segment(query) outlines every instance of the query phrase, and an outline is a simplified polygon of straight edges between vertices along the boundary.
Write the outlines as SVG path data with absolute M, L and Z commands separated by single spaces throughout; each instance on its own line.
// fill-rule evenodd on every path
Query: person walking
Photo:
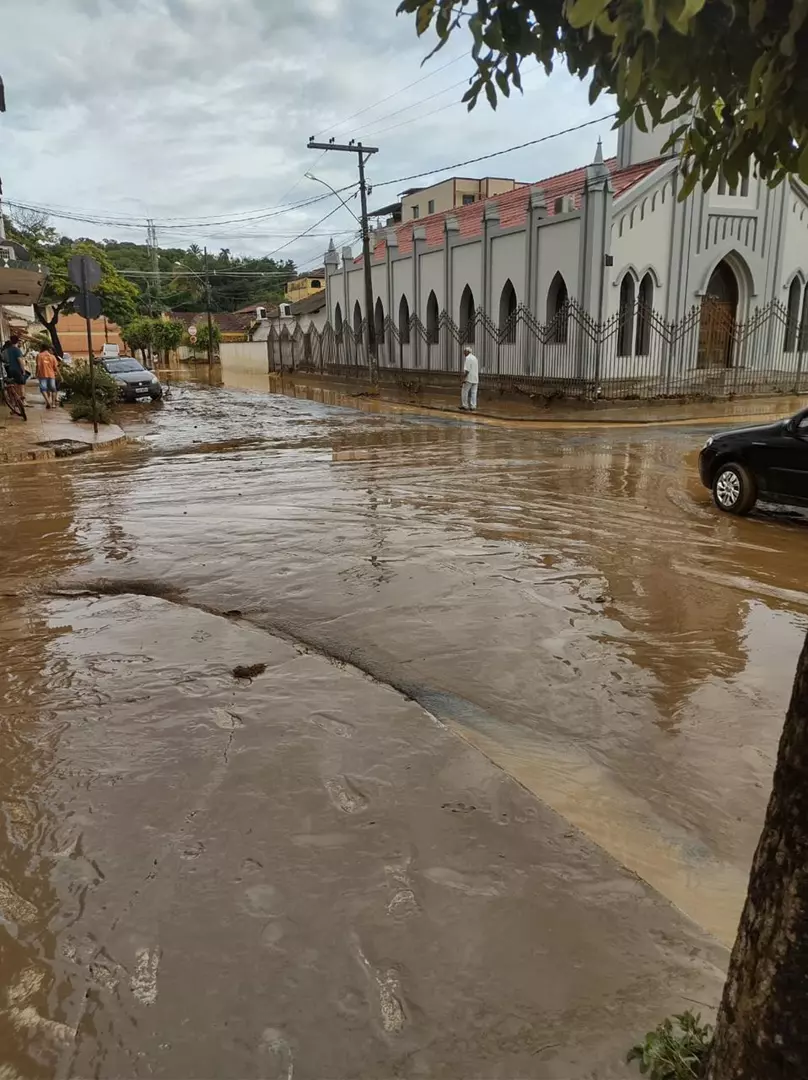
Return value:
M 463 368 L 463 378 L 461 388 L 461 411 L 476 411 L 479 379 L 479 363 L 470 346 L 466 345 L 463 350 L 464 357 Z
M 57 390 L 58 364 L 57 360 L 50 348 L 46 346 L 39 352 L 36 362 L 36 376 L 39 381 L 39 387 L 48 409 L 57 407 L 58 403 Z

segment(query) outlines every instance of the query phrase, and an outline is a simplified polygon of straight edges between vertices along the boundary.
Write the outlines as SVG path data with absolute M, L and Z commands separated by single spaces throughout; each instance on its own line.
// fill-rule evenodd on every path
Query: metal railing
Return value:
M 462 347 L 468 342 L 480 360 L 482 384 L 542 396 L 598 399 L 646 399 L 689 396 L 705 398 L 774 393 L 798 393 L 808 390 L 808 321 L 798 327 L 779 301 L 755 310 L 745 322 L 737 322 L 725 306 L 706 300 L 677 321 L 667 321 L 641 303 L 622 310 L 602 323 L 597 323 L 574 302 L 567 303 L 548 323 L 541 323 L 521 305 L 498 327 L 480 308 L 461 328 L 445 312 L 425 326 L 416 315 L 399 327 L 387 316 L 382 333 L 377 335 L 379 373 L 410 377 L 458 373 L 462 365 Z M 369 376 L 365 323 L 351 326 L 332 327 L 270 331 L 268 349 L 270 370 L 307 372 L 346 377 Z

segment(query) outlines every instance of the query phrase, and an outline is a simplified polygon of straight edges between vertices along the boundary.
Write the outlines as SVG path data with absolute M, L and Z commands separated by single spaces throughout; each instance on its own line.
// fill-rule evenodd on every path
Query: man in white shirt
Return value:
M 461 389 L 461 410 L 476 411 L 479 379 L 479 363 L 470 346 L 465 346 L 463 350 L 464 357 L 463 370 L 463 379 Z

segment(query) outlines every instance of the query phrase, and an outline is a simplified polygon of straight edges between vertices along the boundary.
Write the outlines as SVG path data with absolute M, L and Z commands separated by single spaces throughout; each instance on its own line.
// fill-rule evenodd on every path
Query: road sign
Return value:
M 68 261 L 68 272 L 71 282 L 80 289 L 90 290 L 96 287 L 101 281 L 102 272 L 99 263 L 91 257 L 86 255 L 72 255 Z
M 79 293 L 75 300 L 75 307 L 77 312 L 87 319 L 97 319 L 101 314 L 101 301 L 99 297 L 91 293 Z

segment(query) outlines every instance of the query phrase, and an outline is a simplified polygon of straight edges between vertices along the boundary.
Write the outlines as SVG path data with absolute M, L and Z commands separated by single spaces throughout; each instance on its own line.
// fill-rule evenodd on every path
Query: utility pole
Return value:
M 208 338 L 207 351 L 208 355 L 209 375 L 212 370 L 213 362 L 213 345 L 211 303 L 211 293 L 210 280 L 208 270 L 208 256 L 207 249 L 205 246 L 204 251 L 204 276 L 205 284 Z
M 149 285 L 149 299 L 150 313 L 153 317 L 155 313 L 153 309 L 151 294 L 151 287 L 153 283 L 159 308 L 161 291 L 159 257 L 159 252 L 157 242 L 157 234 L 153 219 L 147 219 L 147 234 L 148 238 L 147 243 L 151 259 L 152 279 Z M 158 311 L 158 317 L 162 312 Z
M 351 152 L 358 155 L 358 163 L 361 209 L 361 221 L 366 317 L 366 341 L 371 382 L 378 383 L 378 362 L 374 315 L 370 253 L 370 239 L 367 210 L 367 188 L 364 171 L 366 160 L 373 154 L 379 152 L 377 147 L 366 147 L 360 142 L 356 143 L 353 139 L 347 144 L 337 144 L 332 141 L 327 143 L 319 143 L 310 138 L 306 148 L 327 151 Z

